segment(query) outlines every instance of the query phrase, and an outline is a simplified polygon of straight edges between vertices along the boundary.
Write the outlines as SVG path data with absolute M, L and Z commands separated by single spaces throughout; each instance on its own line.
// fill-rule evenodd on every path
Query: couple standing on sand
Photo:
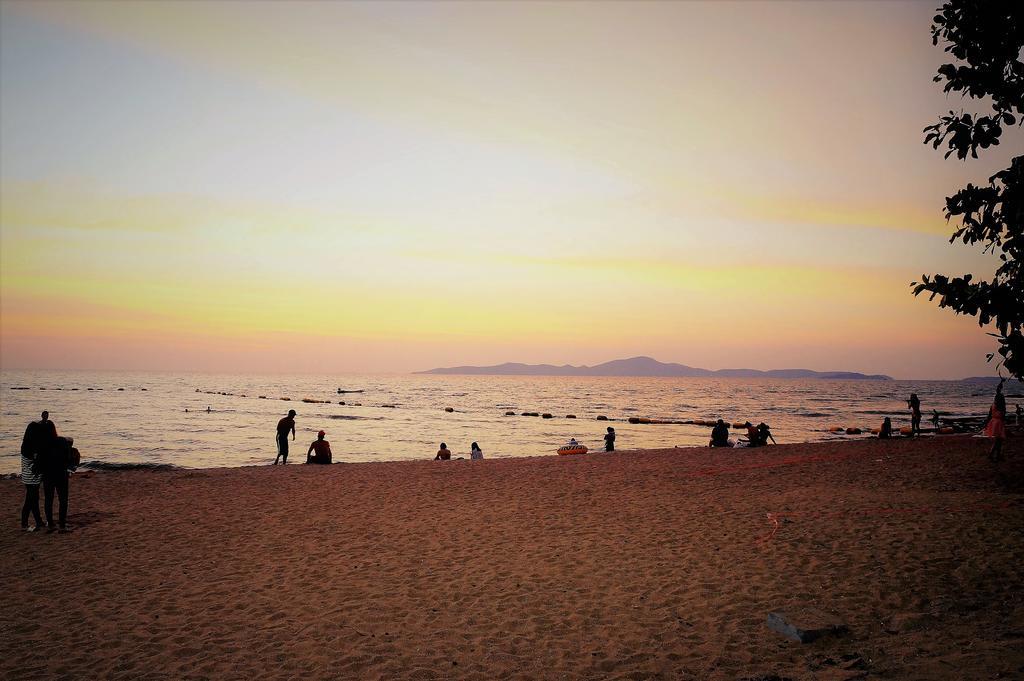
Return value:
M 80 454 L 73 446 L 73 439 L 58 436 L 55 425 L 48 417 L 48 411 L 43 411 L 40 420 L 29 423 L 26 429 L 21 448 L 22 480 L 26 493 L 21 515 L 21 528 L 29 533 L 43 528 L 39 507 L 39 486 L 43 485 L 47 533 L 51 533 L 56 530 L 63 534 L 70 531 L 67 527 L 69 484 L 69 472 L 74 470 L 80 463 Z M 53 524 L 53 502 L 54 492 L 59 499 L 59 527 Z M 28 526 L 29 515 L 33 516 L 35 526 Z
M 290 431 L 293 442 L 295 438 L 295 410 L 289 410 L 288 414 L 278 422 L 276 432 L 277 456 L 274 462 L 276 466 L 280 459 L 283 464 L 287 464 L 288 452 L 288 435 Z M 320 430 L 316 441 L 312 442 L 307 451 L 306 464 L 332 464 L 332 455 L 329 441 L 325 441 L 326 431 Z

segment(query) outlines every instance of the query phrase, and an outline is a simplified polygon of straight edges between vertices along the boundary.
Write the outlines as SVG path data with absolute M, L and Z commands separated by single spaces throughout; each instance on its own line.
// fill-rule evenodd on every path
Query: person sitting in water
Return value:
M 471 460 L 483 460 L 483 453 L 476 441 L 471 444 Z
M 306 464 L 332 464 L 332 454 L 329 442 L 324 439 L 326 434 L 324 430 L 318 432 L 317 440 L 311 443 L 307 452 Z
M 731 446 L 729 439 L 729 432 L 728 427 L 722 419 L 718 419 L 716 424 L 713 429 L 711 439 L 709 443 L 709 447 L 727 447 Z
M 878 435 L 879 439 L 891 439 L 892 435 L 892 426 L 890 417 L 885 417 L 882 424 Z
M 442 442 L 438 451 L 435 457 L 434 461 L 441 460 L 451 460 L 452 453 L 447 447 L 446 443 Z
M 769 438 L 773 444 L 777 444 L 770 432 L 770 428 L 766 423 L 762 422 L 757 426 L 757 435 L 759 443 L 759 446 L 766 446 Z
M 615 442 L 616 436 L 614 428 L 609 426 L 607 429 L 607 433 L 604 437 L 605 445 L 605 452 L 614 452 L 615 446 Z

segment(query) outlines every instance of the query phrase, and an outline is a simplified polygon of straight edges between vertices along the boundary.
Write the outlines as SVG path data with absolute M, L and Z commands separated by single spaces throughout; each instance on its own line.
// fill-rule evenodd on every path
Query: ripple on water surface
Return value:
M 403 376 L 229 376 L 172 374 L 7 371 L 2 373 L 3 400 L 0 427 L 5 445 L 0 451 L 0 473 L 20 470 L 19 447 L 26 423 L 47 408 L 61 433 L 71 435 L 87 461 L 122 465 L 231 466 L 273 461 L 275 424 L 291 408 L 298 410 L 293 456 L 315 438 L 317 430 L 326 429 L 338 461 L 370 461 L 432 458 L 441 440 L 461 451 L 477 440 L 488 457 L 549 455 L 570 436 L 597 450 L 608 425 L 617 428 L 619 449 L 707 444 L 708 429 L 698 425 L 626 424 L 627 416 L 679 421 L 715 418 L 769 422 L 780 443 L 834 438 L 822 429 L 824 418 L 829 426 L 876 428 L 884 415 L 892 417 L 895 427 L 910 424 L 905 398 L 916 391 L 927 415 L 932 408 L 951 415 L 985 415 L 992 393 L 960 382 L 937 382 L 629 378 L 611 377 Z M 337 386 L 358 386 L 366 393 L 338 396 Z M 554 414 L 552 419 L 520 417 L 522 411 Z M 291 402 L 258 398 L 291 395 Z M 609 417 L 610 422 L 596 421 L 598 414 Z M 301 403 L 302 397 L 325 402 Z M 367 403 L 339 405 L 339 401 Z

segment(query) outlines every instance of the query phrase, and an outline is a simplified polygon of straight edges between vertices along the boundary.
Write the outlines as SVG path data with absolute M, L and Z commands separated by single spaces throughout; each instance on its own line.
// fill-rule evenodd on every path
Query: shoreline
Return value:
M 1011 677 L 1024 671 L 1024 574 L 1019 529 L 1024 523 L 1024 454 L 1018 434 L 1007 441 L 1008 460 L 996 467 L 986 461 L 987 441 L 967 436 L 786 445 L 737 451 L 705 448 L 707 457 L 675 450 L 636 450 L 609 455 L 506 458 L 460 465 L 426 460 L 350 465 L 116 471 L 71 479 L 70 535 L 18 533 L 13 511 L 22 501 L 19 481 L 0 483 L 0 502 L 13 512 L 0 536 L 0 557 L 10 605 L 0 617 L 9 652 L 0 658 L 0 676 L 7 678 L 73 677 L 278 678 L 613 678 L 730 679 L 776 675 L 796 679 L 881 677 L 935 679 Z M 845 624 L 849 632 L 806 645 L 790 641 L 766 626 L 770 612 L 798 619 L 812 607 Z M 57 659 L 45 642 L 62 640 Z
M 141 471 L 158 472 L 256 469 L 273 465 L 273 456 L 268 452 L 266 464 L 251 464 L 199 467 L 194 467 L 162 462 L 125 462 L 90 460 L 83 461 L 74 475 L 79 476 L 90 473 L 111 473 L 129 471 Z M 699 445 L 678 445 L 674 447 L 618 449 L 611 453 L 595 447 L 583 455 L 563 456 L 556 453 L 536 455 L 485 457 L 484 461 L 529 460 L 556 458 L 572 458 L 653 452 L 665 452 L 712 451 L 711 447 Z M 876 436 L 858 434 L 843 437 L 774 444 L 761 448 L 738 447 L 718 448 L 719 453 L 731 453 L 739 455 L 755 452 L 769 453 L 777 448 L 820 446 L 842 446 L 868 442 L 881 442 Z M 938 433 L 926 428 L 922 430 L 923 435 L 916 438 L 899 435 L 894 436 L 890 442 L 955 438 L 971 438 L 980 439 L 980 433 Z M 428 454 L 421 459 L 386 459 L 367 461 L 352 461 L 336 460 L 331 465 L 353 465 L 434 462 Z M 0 473 L 0 480 L 20 480 L 20 472 Z M 1024 427 L 1008 424 L 1006 429 L 1011 433 L 1024 433 Z M 453 457 L 451 461 L 470 460 L 468 453 Z M 292 462 L 287 466 L 306 465 L 304 460 Z

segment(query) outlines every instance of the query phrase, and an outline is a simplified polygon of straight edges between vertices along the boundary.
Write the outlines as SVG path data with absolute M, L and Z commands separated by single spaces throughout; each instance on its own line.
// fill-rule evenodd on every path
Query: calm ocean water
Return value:
M 168 464 L 184 467 L 226 467 L 271 463 L 275 454 L 274 425 L 291 407 L 297 410 L 297 436 L 291 450 L 291 461 L 301 462 L 318 429 L 326 430 L 337 461 L 357 462 L 432 458 L 440 441 L 446 441 L 456 456 L 467 456 L 472 441 L 479 441 L 487 458 L 550 455 L 571 436 L 598 449 L 607 424 L 616 427 L 619 449 L 704 445 L 711 429 L 693 425 L 631 425 L 625 420 L 632 416 L 681 420 L 721 418 L 730 421 L 767 421 L 779 443 L 848 438 L 827 433 L 829 426 L 877 427 L 887 414 L 897 427 L 910 424 L 905 400 L 912 390 L 920 394 L 926 422 L 933 408 L 947 415 L 984 415 L 992 401 L 992 386 L 948 381 L 855 381 L 665 378 L 455 376 L 412 375 L 272 376 L 194 374 L 7 371 L 0 374 L 0 474 L 19 471 L 19 448 L 25 425 L 47 409 L 61 434 L 73 436 L 84 461 L 123 464 Z M 550 412 L 555 418 L 504 416 L 508 410 Z M 302 403 L 303 398 L 331 401 L 327 404 Z M 338 395 L 337 388 L 365 392 Z M 597 415 L 606 415 L 611 422 L 596 421 Z

